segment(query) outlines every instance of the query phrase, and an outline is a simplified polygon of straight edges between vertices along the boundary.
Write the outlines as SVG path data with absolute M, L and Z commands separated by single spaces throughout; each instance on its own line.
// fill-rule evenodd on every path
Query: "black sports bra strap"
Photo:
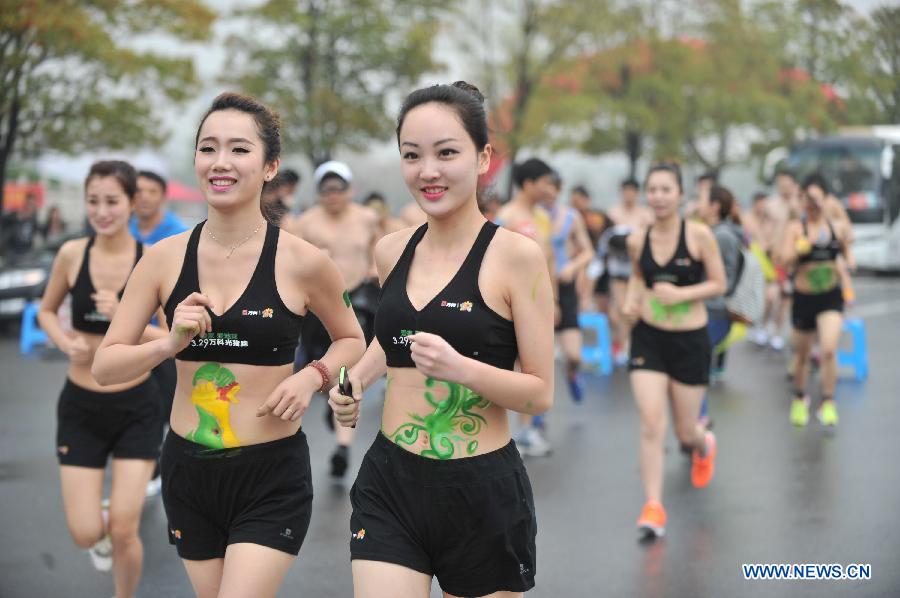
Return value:
M 408 242 L 397 263 L 395 266 L 394 270 L 402 269 L 403 272 L 408 271 L 410 265 L 417 246 L 421 241 L 423 239 L 428 227 L 427 222 L 418 228 L 413 234 Z
M 473 276 L 470 280 L 477 280 L 477 276 L 484 258 L 485 253 L 497 230 L 498 226 L 486 220 L 470 250 L 460 269 L 464 276 L 467 274 Z
M 689 257 L 690 253 L 688 250 L 686 236 L 686 219 L 682 217 L 681 223 L 678 247 L 676 251 L 676 256 L 684 256 Z
M 90 250 L 94 243 L 95 239 L 95 235 L 90 235 L 86 244 L 81 265 L 78 276 L 80 277 L 85 276 L 89 281 L 89 256 Z
M 280 229 L 267 222 L 264 243 L 261 254 L 261 259 L 263 267 L 254 272 L 254 279 L 258 272 L 270 275 L 274 285 L 275 262 L 276 252 L 279 237 Z

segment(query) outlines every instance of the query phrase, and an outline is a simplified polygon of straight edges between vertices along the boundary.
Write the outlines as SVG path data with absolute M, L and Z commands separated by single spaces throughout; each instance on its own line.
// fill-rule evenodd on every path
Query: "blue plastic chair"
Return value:
M 48 341 L 47 334 L 38 326 L 37 317 L 39 305 L 39 301 L 30 301 L 26 306 L 22 314 L 21 328 L 20 333 L 20 353 L 23 355 L 28 355 L 36 345 L 45 345 Z
M 866 332 L 863 320 L 858 318 L 853 319 L 846 319 L 843 324 L 843 331 L 851 334 L 852 345 L 849 351 L 838 350 L 837 355 L 837 360 L 838 366 L 853 367 L 855 380 L 860 381 L 867 379 L 869 370 L 867 348 Z
M 582 348 L 582 362 L 597 367 L 602 375 L 610 375 L 613 371 L 613 361 L 611 336 L 608 319 L 605 314 L 596 312 L 587 312 L 579 314 L 579 325 L 585 333 L 585 342 Z M 588 340 L 595 341 L 589 345 Z

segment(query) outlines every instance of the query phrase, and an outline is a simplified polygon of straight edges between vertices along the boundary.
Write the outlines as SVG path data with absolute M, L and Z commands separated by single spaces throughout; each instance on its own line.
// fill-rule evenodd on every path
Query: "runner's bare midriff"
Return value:
M 299 428 L 301 421 L 286 422 L 272 415 L 257 417 L 257 410 L 281 382 L 292 374 L 292 365 L 262 366 L 231 363 L 198 362 L 177 360 L 176 365 L 178 378 L 170 420 L 171 429 L 180 436 L 211 448 L 229 448 L 267 442 L 293 435 Z
M 414 368 L 388 368 L 387 381 L 381 431 L 393 442 L 408 451 L 428 457 L 443 460 L 469 457 L 497 450 L 509 444 L 510 436 L 507 410 L 491 404 L 463 385 L 430 379 Z
M 67 374 L 68 378 L 77 385 L 88 390 L 100 393 L 113 393 L 133 388 L 148 379 L 149 373 L 141 376 L 135 379 L 124 383 L 105 386 L 101 386 L 94 378 L 91 373 L 91 369 L 93 361 L 93 357 L 104 337 L 101 335 L 86 333 L 78 331 L 74 334 L 83 338 L 90 348 L 91 360 L 85 364 L 74 364 L 70 363 Z

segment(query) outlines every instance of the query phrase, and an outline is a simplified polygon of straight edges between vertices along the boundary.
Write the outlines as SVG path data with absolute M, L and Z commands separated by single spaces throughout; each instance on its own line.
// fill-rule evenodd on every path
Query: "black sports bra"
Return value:
M 70 290 L 71 298 L 71 309 L 72 327 L 76 330 L 91 334 L 104 335 L 108 330 L 110 323 L 109 318 L 96 310 L 96 305 L 92 297 L 96 290 L 90 277 L 89 262 L 90 250 L 96 238 L 92 234 L 89 238 L 85 248 L 81 266 L 74 284 Z M 141 259 L 143 247 L 140 242 L 136 242 L 135 265 Z M 118 298 L 122 298 L 125 285 L 118 292 Z
M 830 238 L 826 240 L 820 239 L 813 243 L 809 252 L 798 257 L 798 265 L 813 262 L 822 262 L 835 261 L 842 250 L 841 245 L 837 238 L 831 222 L 826 219 L 826 223 L 830 232 Z M 802 220 L 802 226 L 804 237 L 808 238 L 808 228 L 807 221 L 804 217 Z
M 384 282 L 375 322 L 375 334 L 385 353 L 387 367 L 415 367 L 410 353 L 408 336 L 416 332 L 427 332 L 441 336 L 460 354 L 502 369 L 512 370 L 518 353 L 513 322 L 502 317 L 485 304 L 478 285 L 479 272 L 484 255 L 498 228 L 496 224 L 486 221 L 459 270 L 447 285 L 418 312 L 411 304 L 406 289 L 409 270 L 417 246 L 427 231 L 427 223 L 418 228 L 412 236 L 397 263 Z
M 212 320 L 212 332 L 192 339 L 190 345 L 176 355 L 176 359 L 187 361 L 202 361 L 256 365 L 285 365 L 293 362 L 300 332 L 302 317 L 289 310 L 280 298 L 275 281 L 275 257 L 280 229 L 267 223 L 265 240 L 257 266 L 244 292 L 220 317 L 207 308 Z M 181 272 L 174 288 L 164 307 L 167 323 L 171 329 L 175 306 L 192 293 L 200 291 L 197 258 L 197 250 L 204 221 L 195 227 L 189 239 Z
M 686 221 L 682 218 L 679 240 L 675 253 L 666 265 L 662 266 L 658 265 L 652 255 L 650 236 L 650 231 L 653 227 L 648 227 L 645 237 L 644 244 L 639 262 L 641 272 L 645 281 L 647 288 L 651 288 L 655 282 L 666 282 L 679 286 L 688 286 L 703 282 L 705 271 L 704 263 L 692 257 L 688 249 L 686 239 Z

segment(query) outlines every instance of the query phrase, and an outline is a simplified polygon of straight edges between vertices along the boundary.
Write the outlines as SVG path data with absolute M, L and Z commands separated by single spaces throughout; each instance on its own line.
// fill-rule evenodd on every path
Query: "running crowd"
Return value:
M 678 165 L 653 164 L 643 179 L 623 181 L 620 200 L 607 214 L 593 209 L 585 187 L 574 187 L 568 207 L 560 201 L 562 180 L 547 162 L 530 158 L 512 167 L 516 193 L 507 203 L 479 196 L 478 183 L 493 159 L 483 99 L 477 87 L 461 82 L 415 90 L 404 100 L 396 124 L 401 173 L 413 200 L 396 219 L 377 192 L 354 204 L 354 177 L 347 164 L 331 160 L 314 169 L 318 204 L 298 214 L 294 199 L 300 176 L 281 166 L 279 116 L 254 98 L 228 92 L 216 98 L 198 125 L 193 159 L 197 180 L 208 205 L 208 219 L 189 229 L 164 209 L 166 180 L 121 161 L 96 162 L 85 179 L 85 209 L 92 233 L 61 246 L 38 313 L 41 326 L 70 361 L 57 409 L 57 448 L 64 510 L 72 537 L 100 570 L 111 571 L 118 598 L 133 596 L 141 575 L 143 551 L 138 529 L 145 496 L 161 489 L 170 538 L 199 597 L 275 596 L 303 542 L 310 523 L 313 492 L 309 449 L 300 423 L 315 394 L 327 396 L 336 446 L 329 459 L 332 476 L 345 477 L 364 391 L 386 377 L 380 430 L 365 454 L 350 492 L 349 546 L 355 597 L 427 597 L 435 576 L 446 596 L 520 596 L 535 585 L 537 523 L 530 481 L 521 455 L 539 457 L 552 453 L 545 431 L 554 396 L 556 338 L 571 399 L 582 402 L 580 311 L 605 312 L 611 327 L 615 365 L 627 368 L 640 418 L 640 465 L 646 502 L 637 522 L 642 537 L 663 536 L 667 518 L 661 499 L 668 404 L 677 438 L 692 458 L 691 482 L 703 489 L 715 475 L 716 443 L 706 405 L 706 389 L 724 367 L 725 349 L 739 327 L 754 323 L 751 340 L 781 351 L 783 318 L 791 311 L 793 400 L 789 420 L 800 427 L 809 420 L 808 372 L 814 351 L 821 368 L 818 416 L 823 425 L 835 426 L 836 351 L 845 300 L 852 300 L 849 220 L 822 177 L 779 173 L 776 196 L 756 195 L 747 214 L 712 174 L 699 177 L 697 200 L 687 203 Z M 760 271 L 761 318 L 748 318 L 733 301 Z M 71 300 L 71 331 L 57 315 L 67 295 Z M 103 499 L 104 477 L 111 456 L 111 492 Z

